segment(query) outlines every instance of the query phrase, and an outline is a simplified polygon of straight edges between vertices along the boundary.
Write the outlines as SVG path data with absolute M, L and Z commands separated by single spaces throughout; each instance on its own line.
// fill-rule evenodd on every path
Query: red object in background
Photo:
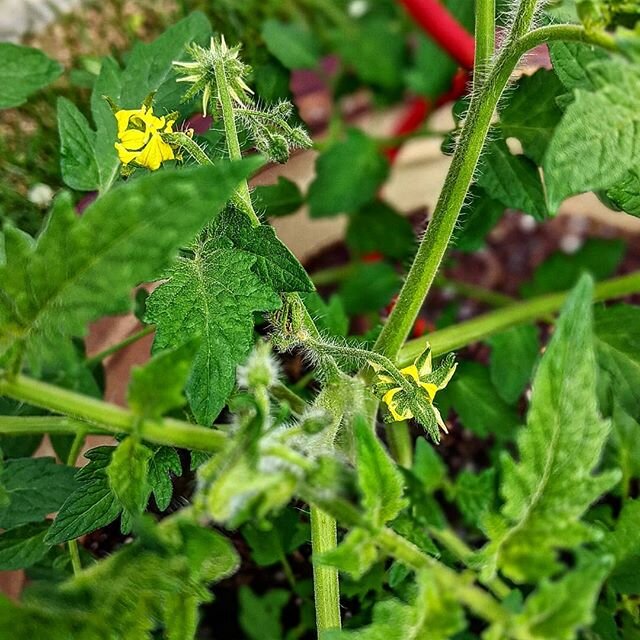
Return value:
M 432 37 L 435 42 L 465 69 L 472 69 L 474 64 L 475 46 L 474 38 L 466 30 L 449 12 L 438 0 L 400 0 L 414 20 Z

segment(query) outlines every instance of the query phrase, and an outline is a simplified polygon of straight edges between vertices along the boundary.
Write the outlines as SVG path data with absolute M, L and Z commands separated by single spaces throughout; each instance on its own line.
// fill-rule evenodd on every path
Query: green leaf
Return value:
M 290 70 L 299 69 L 311 69 L 316 67 L 320 58 L 320 49 L 313 33 L 299 23 L 287 23 L 274 19 L 268 19 L 262 25 L 261 34 L 268 50 L 280 63 Z
M 532 325 L 524 325 L 519 327 L 515 327 L 491 337 L 489 343 L 491 347 L 490 366 L 490 372 L 491 380 L 498 394 L 509 404 L 514 404 L 520 397 L 530 379 L 539 351 L 538 333 L 536 327 Z
M 341 298 L 337 295 L 332 295 L 326 303 L 319 294 L 313 292 L 300 295 L 307 309 L 311 315 L 319 329 L 325 331 L 334 336 L 346 336 L 349 328 L 349 319 L 345 311 Z
M 597 309 L 595 315 L 596 351 L 599 367 L 611 379 L 611 390 L 614 398 L 631 416 L 640 415 L 640 307 L 622 304 L 610 307 Z
M 446 399 L 457 413 L 463 425 L 480 437 L 486 437 L 492 433 L 500 437 L 510 437 L 519 422 L 518 416 L 513 408 L 507 405 L 491 383 L 489 371 L 485 366 L 475 362 L 464 362 L 459 365 L 455 375 L 444 392 Z
M 271 589 L 262 596 L 257 596 L 248 586 L 242 585 L 238 593 L 240 610 L 239 615 L 239 622 L 247 638 L 251 640 L 282 640 L 284 636 L 281 619 L 283 610 L 291 597 L 288 591 L 281 589 Z
M 373 199 L 378 189 L 387 176 L 389 169 L 388 163 L 380 153 L 375 142 L 365 134 L 355 129 L 350 129 L 345 140 L 334 144 L 319 156 L 316 162 L 316 176 L 309 189 L 308 198 L 311 217 L 330 216 L 345 212 L 352 212 Z
M 49 522 L 39 522 L 24 525 L 8 530 L 0 534 L 0 571 L 7 571 L 28 568 L 43 558 L 50 548 L 43 540 L 49 527 Z
M 120 502 L 129 514 L 135 516 L 139 515 L 145 508 L 151 491 L 151 487 L 148 479 L 149 465 L 153 454 L 152 450 L 142 444 L 134 437 L 127 437 L 121 442 L 113 453 L 107 472 L 110 487 Z
M 257 258 L 251 254 L 228 247 L 228 241 L 218 242 L 202 242 L 194 249 L 194 258 L 179 258 L 166 281 L 151 294 L 147 302 L 146 321 L 157 326 L 153 349 L 155 353 L 173 347 L 199 335 L 201 340 L 186 387 L 187 397 L 197 421 L 205 425 L 211 424 L 224 405 L 235 384 L 236 367 L 247 357 L 253 344 L 253 312 L 273 310 L 279 307 L 280 299 L 253 271 Z
M 489 144 L 482 160 L 477 181 L 478 185 L 483 188 L 490 197 L 499 201 L 506 207 L 518 210 L 531 215 L 540 220 L 544 219 L 548 214 L 542 182 L 537 166 L 524 155 L 513 155 L 503 140 L 495 140 Z
M 383 262 L 375 263 L 357 263 L 342 283 L 339 290 L 339 294 L 346 310 L 349 315 L 378 311 L 388 305 L 395 294 L 399 290 L 401 282 L 399 274 L 390 264 Z
M 598 47 L 582 43 L 557 41 L 548 44 L 554 69 L 559 79 L 567 89 L 584 88 L 591 89 L 593 85 L 589 70 L 589 65 L 607 60 L 607 53 Z
M 74 189 L 82 191 L 90 191 L 96 189 L 100 182 L 99 171 L 95 152 L 96 134 L 90 127 L 86 119 L 73 103 L 61 96 L 57 102 L 58 126 L 61 142 L 61 166 L 63 179 L 67 185 Z
M 411 470 L 412 474 L 419 480 L 427 493 L 432 493 L 441 487 L 446 477 L 446 468 L 441 457 L 436 451 L 434 447 L 424 438 L 418 438 L 416 443 L 413 464 Z
M 152 490 L 155 500 L 157 506 L 160 511 L 164 511 L 169 507 L 173 493 L 173 485 L 170 473 L 179 477 L 182 473 L 182 466 L 178 454 L 174 448 L 162 446 L 156 449 L 149 463 L 148 476 L 148 481 Z
M 556 131 L 545 156 L 544 169 L 550 210 L 554 212 L 565 198 L 574 194 L 611 187 L 624 178 L 628 171 L 635 169 L 640 161 L 640 150 L 635 133 L 640 122 L 637 106 L 640 96 L 640 70 L 634 65 L 618 61 L 611 61 L 597 66 L 594 78 L 594 90 L 576 89 L 574 101 L 569 105 Z
M 484 245 L 486 236 L 501 218 L 505 210 L 505 206 L 500 202 L 490 197 L 486 192 L 476 185 L 472 187 L 468 201 L 465 205 L 460 220 L 460 229 L 456 230 L 453 242 L 456 248 L 466 252 L 475 251 Z
M 0 59 L 2 63 L 0 70 L 0 86 L 2 86 L 2 92 L 0 96 L 0 110 L 19 106 L 25 102 L 29 96 L 48 85 L 61 75 L 63 68 L 60 64 L 52 60 L 39 50 L 2 41 L 0 45 Z
M 253 269 L 264 283 L 277 293 L 286 292 L 300 292 L 313 291 L 314 287 L 303 267 L 291 252 L 277 237 L 274 228 L 268 225 L 253 226 L 247 215 L 233 208 L 228 208 L 218 220 L 216 226 L 233 244 L 237 248 L 256 258 Z
M 482 552 L 488 575 L 499 568 L 510 578 L 518 582 L 549 576 L 558 569 L 557 552 L 561 549 L 571 549 L 594 537 L 593 529 L 580 519 L 588 507 L 620 479 L 617 471 L 594 474 L 611 426 L 600 417 L 597 409 L 595 358 L 593 343 L 591 309 L 593 284 L 585 275 L 574 289 L 566 303 L 552 339 L 542 358 L 534 381 L 532 398 L 527 418 L 527 426 L 518 436 L 519 462 L 504 453 L 501 493 L 505 501 L 500 513 L 487 518 L 485 523 L 490 541 Z
M 510 94 L 505 107 L 500 110 L 500 129 L 504 138 L 514 137 L 520 140 L 526 155 L 538 164 L 542 163 L 545 152 L 553 136 L 554 131 L 562 116 L 562 112 L 556 102 L 559 95 L 564 92 L 563 87 L 556 74 L 546 69 L 540 69 L 530 76 L 524 76 L 519 80 Z
M 590 238 L 579 251 L 572 255 L 556 252 L 546 259 L 541 265 L 537 267 L 531 279 L 521 287 L 520 292 L 526 298 L 569 289 L 575 285 L 581 275 L 586 272 L 598 280 L 611 276 L 615 273 L 626 251 L 626 244 L 622 241 Z
M 523 630 L 525 636 L 534 640 L 545 640 L 549 638 L 556 640 L 574 640 L 579 629 L 588 627 L 594 619 L 593 611 L 603 582 L 611 568 L 611 555 L 598 558 L 586 556 L 580 559 L 577 567 L 559 580 L 552 582 L 544 580 L 536 590 L 525 601 L 523 611 L 515 619 L 515 624 Z
M 34 249 L 27 257 L 0 267 L 0 281 L 11 304 L 12 319 L 16 326 L 0 326 L 0 348 L 6 349 L 14 343 L 17 335 L 28 342 L 33 352 L 38 353 L 41 344 L 69 335 L 82 336 L 89 322 L 104 315 L 126 312 L 131 306 L 131 289 L 140 282 L 156 278 L 171 261 L 180 246 L 184 245 L 214 216 L 233 192 L 238 183 L 256 164 L 243 162 L 175 171 L 159 171 L 112 190 L 100 198 L 79 218 L 75 215 L 69 196 L 59 197 Z M 25 283 L 23 290 L 18 287 L 21 281 Z
M 640 478 L 640 423 L 631 416 L 619 401 L 615 401 L 612 418 L 612 424 L 613 428 L 609 444 L 616 466 L 622 471 L 622 480 L 621 484 L 623 496 L 628 496 L 631 478 Z
M 144 365 L 133 368 L 127 394 L 127 401 L 129 406 L 138 416 L 150 418 L 158 418 L 173 409 L 182 407 L 186 402 L 183 392 L 192 364 L 193 359 L 199 347 L 197 338 L 173 349 L 169 349 L 155 355 Z
M 5 461 L 0 470 L 0 484 L 3 488 L 8 501 L 0 506 L 0 528 L 9 529 L 28 523 L 41 521 L 47 514 L 57 511 L 66 499 L 78 486 L 74 479 L 74 469 L 63 465 L 58 465 L 53 458 L 19 458 Z
M 640 216 L 640 176 L 637 169 L 630 171 L 630 172 L 618 182 L 608 189 L 606 193 L 607 198 L 618 208 L 625 212 L 635 216 Z
M 304 204 L 304 198 L 298 186 L 293 182 L 279 175 L 277 184 L 264 186 L 259 186 L 254 189 L 252 194 L 256 205 L 259 210 L 263 211 L 265 216 L 270 217 L 276 217 L 285 216 L 295 212 Z
M 416 239 L 411 223 L 404 217 L 384 202 L 377 200 L 366 205 L 349 217 L 346 239 L 347 245 L 357 255 L 363 255 L 371 252 L 378 251 L 389 258 L 404 259 L 411 255 L 417 246 Z
M 158 108 L 170 110 L 178 106 L 183 90 L 179 83 L 175 83 L 175 76 L 172 69 L 172 61 L 184 59 L 187 45 L 193 42 L 203 45 L 207 44 L 211 33 L 211 27 L 206 17 L 201 12 L 194 12 L 169 28 L 159 37 L 150 44 L 138 43 L 128 57 L 126 68 L 122 75 L 121 108 L 139 108 L 150 93 L 156 92 L 155 103 Z
M 103 446 L 88 451 L 83 455 L 91 462 L 76 473 L 76 480 L 81 484 L 74 492 L 69 495 L 60 508 L 58 514 L 45 538 L 46 543 L 51 545 L 59 544 L 86 534 L 109 524 L 116 519 L 122 510 L 122 506 L 111 489 L 106 471 L 115 447 Z
M 495 470 L 490 468 L 478 473 L 474 473 L 465 469 L 456 478 L 454 488 L 454 500 L 466 523 L 471 526 L 479 528 L 483 517 L 495 503 Z
M 396 516 L 405 505 L 403 497 L 403 482 L 401 473 L 381 444 L 366 419 L 358 415 L 354 420 L 354 433 L 357 465 L 358 483 L 362 496 L 363 505 L 370 520 L 375 527 L 381 526 Z
M 424 640 L 449 640 L 466 627 L 463 611 L 456 597 L 436 582 L 427 571 L 418 575 L 418 592 L 410 605 L 396 599 L 383 600 L 374 605 L 372 624 L 356 630 L 331 630 L 322 634 L 322 640 Z
M 355 528 L 348 532 L 337 547 L 323 553 L 318 557 L 314 557 L 314 562 L 335 567 L 347 574 L 354 580 L 360 580 L 380 558 L 380 556 L 373 537 L 369 532 L 359 528 Z
M 600 546 L 603 553 L 611 554 L 615 559 L 615 564 L 609 582 L 616 591 L 623 594 L 636 595 L 640 589 L 640 538 L 638 534 L 640 527 L 640 500 L 630 500 L 624 504 L 616 525 L 615 530 L 607 534 Z
M 418 33 L 413 64 L 406 74 L 407 85 L 410 90 L 431 99 L 436 99 L 449 90 L 452 79 L 458 68 L 457 63 L 437 44 L 431 39 L 422 33 Z

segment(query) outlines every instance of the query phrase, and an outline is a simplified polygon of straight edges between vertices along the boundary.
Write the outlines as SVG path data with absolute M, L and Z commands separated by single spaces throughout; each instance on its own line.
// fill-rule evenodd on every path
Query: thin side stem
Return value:
M 90 357 L 86 358 L 85 365 L 91 367 L 101 362 L 108 357 L 134 343 L 154 332 L 156 326 L 152 325 L 149 325 L 137 332 L 117 343 Z
M 410 434 L 408 421 L 401 421 L 387 424 L 385 431 L 390 451 L 395 461 L 401 466 L 405 468 L 411 468 L 413 461 L 413 445 Z
M 484 314 L 467 321 L 432 333 L 427 336 L 409 341 L 402 347 L 397 360 L 397 366 L 402 367 L 410 364 L 424 351 L 427 341 L 431 346 L 433 356 L 442 355 L 486 338 L 494 334 L 514 326 L 542 319 L 558 312 L 561 308 L 570 292 L 565 292 L 539 296 L 526 301 L 515 303 L 507 307 Z M 594 290 L 594 302 L 623 297 L 640 292 L 640 271 L 610 279 L 596 284 Z
M 324 630 L 340 628 L 341 624 L 339 601 L 339 581 L 338 570 L 334 567 L 319 564 L 314 561 L 313 568 L 317 637 L 319 637 Z M 335 519 L 317 507 L 311 505 L 311 534 L 312 552 L 314 557 L 331 550 L 337 546 L 337 528 Z
M 85 442 L 86 434 L 85 428 L 80 428 L 75 436 L 66 462 L 68 466 L 75 466 L 79 453 Z M 75 575 L 78 575 L 82 570 L 82 565 L 79 553 L 78 543 L 76 539 L 72 539 L 68 541 L 68 546 L 72 567 Z
M 17 377 L 0 379 L 0 394 L 53 412 L 66 414 L 76 419 L 98 426 L 106 432 L 115 433 L 137 433 L 144 439 L 153 443 L 211 452 L 216 452 L 222 449 L 227 441 L 227 437 L 223 432 L 173 419 L 153 420 L 145 420 L 141 422 L 135 414 L 123 408 L 18 374 Z M 42 432 L 42 429 L 33 428 L 32 432 Z
M 214 66 L 214 72 L 217 90 L 221 109 L 227 147 L 230 159 L 233 160 L 240 160 L 242 156 L 236 125 L 232 99 L 230 94 L 224 67 L 224 63 L 220 56 L 217 56 Z M 254 226 L 260 225 L 260 221 L 253 207 L 247 182 L 243 180 L 238 188 L 238 196 L 244 206 L 243 208 L 252 220 Z

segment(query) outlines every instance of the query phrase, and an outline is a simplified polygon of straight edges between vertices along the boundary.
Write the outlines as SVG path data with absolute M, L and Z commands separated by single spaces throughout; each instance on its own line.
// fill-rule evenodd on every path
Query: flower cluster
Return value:
M 175 159 L 174 150 L 162 137 L 163 133 L 173 133 L 174 120 L 155 116 L 151 106 L 144 105 L 138 109 L 120 109 L 115 112 L 118 128 L 118 141 L 115 145 L 120 161 L 126 166 L 133 162 L 138 165 L 154 171 L 158 169 L 164 161 Z
M 400 370 L 390 370 L 373 361 L 369 362 L 378 375 L 374 390 L 389 410 L 387 422 L 407 420 L 413 418 L 424 427 L 435 440 L 439 441 L 439 428 L 447 433 L 447 428 L 438 409 L 432 404 L 438 390 L 444 389 L 453 375 L 457 366 L 453 354 L 450 354 L 433 370 L 430 345 L 426 349 L 413 364 Z

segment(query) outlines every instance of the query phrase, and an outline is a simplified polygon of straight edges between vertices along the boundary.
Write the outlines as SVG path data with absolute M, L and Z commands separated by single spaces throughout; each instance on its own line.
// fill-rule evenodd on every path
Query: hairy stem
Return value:
M 316 625 L 318 636 L 325 630 L 330 629 L 341 628 L 339 601 L 339 585 L 338 572 L 336 568 L 319 564 L 314 562 L 313 568 L 316 620 Z M 317 507 L 311 505 L 311 540 L 313 556 L 317 556 L 336 547 L 337 543 L 337 528 L 335 519 Z
M 474 85 L 481 78 L 484 71 L 488 66 L 493 56 L 495 48 L 495 0 L 476 0 L 475 17 L 475 49 L 474 72 Z
M 570 292 L 565 292 L 539 296 L 526 301 L 514 303 L 509 306 L 484 314 L 472 319 L 432 333 L 427 336 L 409 341 L 400 350 L 396 366 L 403 367 L 411 363 L 424 351 L 427 341 L 430 345 L 434 356 L 442 355 L 488 337 L 516 325 L 523 324 L 544 318 L 559 311 Z M 622 297 L 640 292 L 640 271 L 610 279 L 596 284 L 594 290 L 594 302 Z
M 82 421 L 98 426 L 106 432 L 115 433 L 136 433 L 149 442 L 204 451 L 216 452 L 222 449 L 227 440 L 226 435 L 220 431 L 190 424 L 182 421 L 171 419 L 140 421 L 139 417 L 127 410 L 117 406 L 21 375 L 15 377 L 0 379 L 0 394 L 53 412 L 62 413 Z M 35 424 L 32 432 L 43 432 Z M 80 430 L 85 425 L 79 425 Z

